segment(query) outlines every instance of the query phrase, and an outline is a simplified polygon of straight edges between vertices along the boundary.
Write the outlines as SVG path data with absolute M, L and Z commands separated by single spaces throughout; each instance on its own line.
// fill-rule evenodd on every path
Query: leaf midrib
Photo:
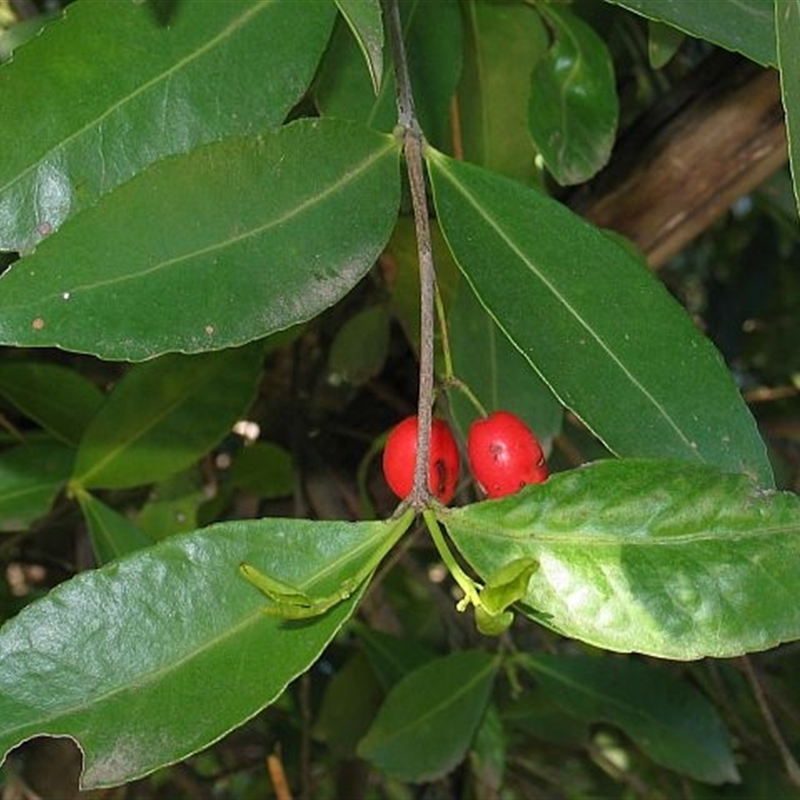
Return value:
M 648 533 L 646 529 L 634 529 L 627 535 L 611 535 L 576 526 L 573 533 L 553 533 L 545 531 L 533 531 L 527 534 L 527 538 L 522 538 L 518 535 L 506 532 L 503 528 L 491 528 L 479 522 L 459 520 L 456 525 L 472 536 L 511 543 L 537 545 L 569 545 L 586 549 L 614 545 L 618 546 L 663 547 L 681 546 L 698 542 L 755 540 L 769 536 L 795 535 L 800 534 L 800 524 L 773 525 L 744 531 L 730 528 L 724 528 L 679 534 L 668 534 Z M 611 520 L 609 527 L 614 526 Z

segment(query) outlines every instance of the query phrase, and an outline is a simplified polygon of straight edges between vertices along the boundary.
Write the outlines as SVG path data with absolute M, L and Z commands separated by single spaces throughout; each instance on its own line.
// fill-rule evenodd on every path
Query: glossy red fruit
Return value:
M 540 443 L 527 425 L 518 416 L 506 411 L 496 411 L 484 419 L 478 420 L 471 425 L 468 436 L 467 449 L 472 472 L 481 487 L 490 498 L 498 498 L 517 492 L 526 485 L 544 482 L 548 476 L 548 470 Z
M 383 454 L 383 469 L 386 480 L 393 492 L 403 500 L 412 492 L 417 448 L 418 418 L 411 415 L 399 423 L 390 433 Z M 442 503 L 448 503 L 454 496 L 459 475 L 460 461 L 457 444 L 447 423 L 440 419 L 433 419 L 431 434 L 429 468 L 429 491 Z

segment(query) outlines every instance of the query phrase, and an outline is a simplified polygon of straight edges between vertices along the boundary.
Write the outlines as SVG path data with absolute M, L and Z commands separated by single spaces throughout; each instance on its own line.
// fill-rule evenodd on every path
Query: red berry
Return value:
M 386 480 L 393 492 L 403 500 L 412 492 L 417 449 L 418 417 L 410 416 L 399 423 L 390 433 L 383 454 L 383 469 Z M 440 419 L 433 419 L 431 432 L 429 470 L 429 491 L 444 504 L 448 503 L 454 496 L 459 475 L 460 463 L 458 448 L 455 440 L 447 423 Z
M 484 419 L 475 421 L 470 427 L 467 446 L 469 458 L 473 473 L 480 486 L 490 498 L 502 497 L 516 492 L 526 485 L 544 482 L 549 474 L 540 443 L 526 424 L 514 414 L 504 411 L 496 411 Z

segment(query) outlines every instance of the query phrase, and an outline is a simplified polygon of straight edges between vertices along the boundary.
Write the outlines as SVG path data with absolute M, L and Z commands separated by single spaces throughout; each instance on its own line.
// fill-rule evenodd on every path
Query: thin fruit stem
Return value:
M 478 413 L 482 418 L 486 418 L 488 414 L 485 407 L 471 389 L 468 385 L 454 375 L 451 375 L 444 379 L 445 386 L 448 388 L 453 388 L 461 392 L 473 406 Z
M 435 304 L 436 314 L 439 324 L 440 333 L 444 363 L 444 372 L 445 378 L 449 378 L 454 375 L 454 371 L 451 351 L 449 334 L 442 295 L 437 283 L 435 286 Z
M 417 509 L 425 508 L 431 501 L 428 483 L 428 469 L 433 408 L 434 379 L 435 273 L 433 260 L 423 160 L 423 135 L 415 114 L 413 96 L 403 38 L 402 24 L 397 0 L 384 0 L 385 15 L 392 51 L 397 92 L 398 124 L 402 132 L 404 151 L 415 224 L 420 276 L 420 345 L 417 455 L 410 504 Z
M 434 513 L 432 509 L 428 508 L 423 510 L 423 517 L 438 553 L 455 581 L 464 593 L 464 599 L 458 603 L 457 610 L 463 611 L 471 604 L 477 608 L 480 604 L 478 588 L 474 581 L 465 573 L 456 560 L 449 548 Z

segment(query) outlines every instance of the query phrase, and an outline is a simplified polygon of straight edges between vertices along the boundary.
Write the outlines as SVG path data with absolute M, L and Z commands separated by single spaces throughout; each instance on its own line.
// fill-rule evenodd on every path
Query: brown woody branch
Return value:
M 674 88 L 660 103 L 617 142 L 611 163 L 595 180 L 563 198 L 575 210 L 599 226 L 621 233 L 634 241 L 646 255 L 651 266 L 657 269 L 729 209 L 735 200 L 758 186 L 787 160 L 786 134 L 777 73 L 731 54 L 719 52 L 707 60 L 693 76 Z

